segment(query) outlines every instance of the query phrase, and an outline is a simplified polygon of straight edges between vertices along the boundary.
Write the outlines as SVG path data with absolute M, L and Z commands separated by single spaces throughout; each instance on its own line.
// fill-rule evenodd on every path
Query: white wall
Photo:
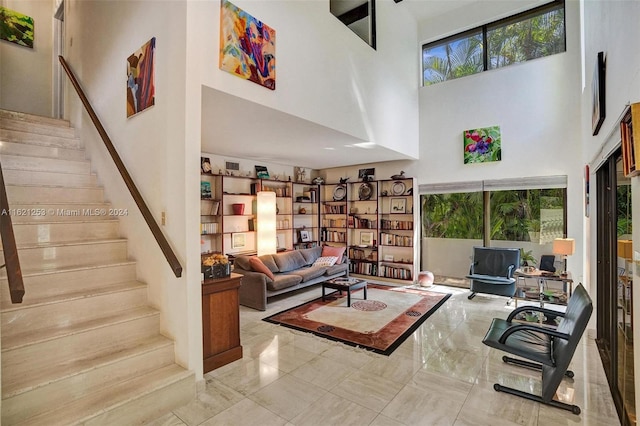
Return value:
M 4 40 L 0 41 L 0 108 L 45 116 L 52 116 L 52 65 L 54 61 L 52 51 L 52 43 L 54 4 L 54 0 L 3 0 L 0 5 L 33 18 L 34 22 L 34 45 L 33 49 L 15 44 Z
M 592 243 L 586 252 L 591 277 L 596 277 L 596 211 L 595 178 L 594 174 L 601 163 L 621 143 L 618 127 L 620 118 L 628 103 L 640 102 L 640 53 L 636 42 L 640 37 L 640 29 L 637 24 L 640 19 L 640 1 L 585 1 L 583 6 L 584 26 L 584 65 L 585 85 L 581 101 L 583 113 L 581 123 L 583 131 L 584 161 L 591 163 L 592 181 L 591 189 L 592 213 L 586 233 L 587 237 Z M 592 93 L 591 86 L 597 53 L 602 51 L 606 54 L 606 117 L 598 135 L 591 137 L 591 119 Z M 634 253 L 640 252 L 640 227 L 638 226 L 640 213 L 640 177 L 634 177 L 631 182 L 634 220 L 633 239 Z M 640 365 L 640 347 L 634 344 L 634 366 Z M 640 313 L 640 297 L 634 297 L 633 310 L 637 318 Z M 640 279 L 638 257 L 636 257 L 634 280 Z M 634 342 L 640 342 L 640 327 L 636 326 L 634 330 Z M 635 381 L 635 388 L 640 390 L 640 376 L 636 366 Z M 640 393 L 636 392 L 636 407 L 640 406 Z
M 69 92 L 67 96 L 69 117 L 78 130 L 101 182 L 106 185 L 106 197 L 116 208 L 127 208 L 130 213 L 121 219 L 121 233 L 127 237 L 130 258 L 137 260 L 138 279 L 147 284 L 150 303 L 161 310 L 161 332 L 175 340 L 177 362 L 195 371 L 197 377 L 202 375 L 202 352 L 200 286 L 200 269 L 186 267 L 188 233 L 185 183 L 187 174 L 185 170 L 193 162 L 196 172 L 199 164 L 198 151 L 189 151 L 185 142 L 186 28 L 186 2 L 141 1 L 93 2 L 71 0 L 66 3 L 67 40 L 66 45 L 67 59 L 85 90 L 103 124 L 157 222 L 161 222 L 161 213 L 166 211 L 167 225 L 161 227 L 184 268 L 182 278 L 175 277 L 128 192 L 90 121 L 83 111 L 76 94 Z M 126 118 L 126 58 L 152 38 L 156 37 L 155 85 L 156 97 L 154 106 L 130 118 Z
M 579 8 L 577 2 L 568 1 L 566 5 L 567 52 L 426 87 L 420 88 L 420 167 L 416 167 L 419 184 L 552 175 L 568 175 L 568 236 L 576 239 L 576 252 L 581 253 L 583 245 L 583 164 L 581 148 L 580 78 Z M 463 130 L 500 125 L 502 142 L 502 161 L 482 164 L 463 164 Z M 567 266 L 577 281 L 582 281 L 584 273 L 581 256 L 571 256 Z M 458 16 L 457 22 L 461 30 L 477 24 L 475 15 Z M 512 3 L 504 2 L 506 8 Z M 432 38 L 436 34 L 424 35 Z
M 219 1 L 189 4 L 200 11 L 190 25 L 191 30 L 197 29 L 202 40 L 207 40 L 202 45 L 202 84 L 314 122 L 412 156 L 417 157 L 418 118 L 417 113 L 418 57 L 416 49 L 417 25 L 404 9 L 394 8 L 395 4 L 389 1 L 377 1 L 377 51 L 371 48 L 329 12 L 329 0 L 236 0 L 234 4 L 276 30 L 276 90 L 272 91 L 223 71 L 218 66 L 219 34 Z

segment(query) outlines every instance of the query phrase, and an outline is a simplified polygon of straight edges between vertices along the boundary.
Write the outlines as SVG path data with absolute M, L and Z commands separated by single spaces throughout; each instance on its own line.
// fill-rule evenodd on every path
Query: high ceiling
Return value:
M 407 159 L 408 157 L 399 153 L 325 126 L 213 89 L 203 88 L 202 99 L 202 151 L 226 156 L 252 159 L 271 163 L 320 169 L 352 165 L 357 157 L 358 164 Z M 395 8 L 406 8 L 420 22 L 479 1 L 475 0 L 404 0 L 394 5 Z M 238 132 L 238 129 L 247 128 L 247 122 L 242 117 L 252 117 L 251 127 L 255 132 Z M 238 139 L 238 134 L 242 134 L 242 139 Z

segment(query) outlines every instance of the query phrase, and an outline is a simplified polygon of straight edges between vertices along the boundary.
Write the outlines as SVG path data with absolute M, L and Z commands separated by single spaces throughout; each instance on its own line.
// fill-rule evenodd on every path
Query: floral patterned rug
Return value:
M 363 289 L 352 292 L 351 299 L 351 306 L 347 308 L 347 295 L 337 291 L 329 294 L 324 302 L 319 298 L 268 317 L 262 320 L 294 329 L 312 333 L 318 336 L 376 352 L 388 356 L 452 295 L 411 287 L 399 287 L 376 284 L 368 284 L 366 301 Z

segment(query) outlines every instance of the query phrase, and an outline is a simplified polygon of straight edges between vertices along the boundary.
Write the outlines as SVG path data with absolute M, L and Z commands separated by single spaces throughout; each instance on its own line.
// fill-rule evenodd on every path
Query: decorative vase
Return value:
M 245 205 L 242 203 L 234 203 L 233 205 L 232 203 L 233 214 L 236 215 L 243 215 L 244 213 L 244 209 Z

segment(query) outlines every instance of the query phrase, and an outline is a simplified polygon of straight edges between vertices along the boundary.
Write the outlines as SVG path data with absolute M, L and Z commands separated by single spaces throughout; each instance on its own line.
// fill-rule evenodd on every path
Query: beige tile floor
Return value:
M 261 321 L 264 317 L 320 296 L 320 288 L 316 287 L 270 301 L 268 312 L 261 312 L 241 307 L 241 331 L 244 356 L 239 360 L 205 375 L 206 387 L 193 402 L 156 421 L 153 425 L 240 425 L 244 426 L 259 425 L 341 425 L 493 425 L 615 425 L 619 422 L 594 341 L 584 337 L 576 352 L 571 367 L 575 373 L 575 380 L 565 379 L 557 392 L 561 399 L 575 403 L 583 409 L 581 416 L 493 390 L 492 383 L 497 382 L 538 394 L 541 387 L 539 373 L 504 364 L 501 360 L 502 352 L 484 346 L 481 342 L 493 316 L 505 317 L 512 308 L 505 304 L 506 298 L 480 295 L 469 302 L 467 290 L 452 287 L 434 286 L 433 291 L 449 292 L 454 295 L 390 356 L 380 355 Z

